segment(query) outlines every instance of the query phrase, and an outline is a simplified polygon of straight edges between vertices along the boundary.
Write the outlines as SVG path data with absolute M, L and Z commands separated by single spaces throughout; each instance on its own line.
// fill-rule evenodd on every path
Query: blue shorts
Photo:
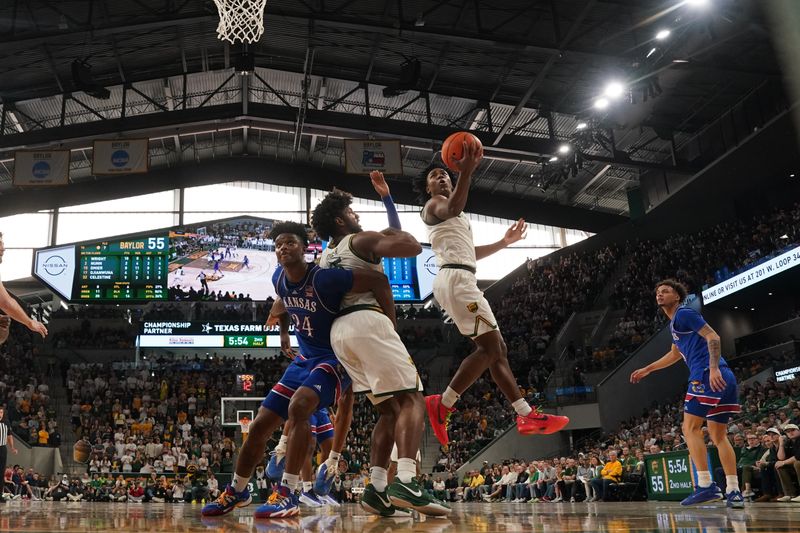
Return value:
M 731 417 L 741 412 L 741 408 L 738 402 L 738 387 L 735 375 L 726 365 L 720 368 L 722 377 L 726 383 L 726 388 L 722 391 L 716 392 L 712 390 L 709 381 L 709 370 L 704 370 L 703 381 L 690 381 L 686 395 L 684 412 L 712 421 L 727 424 Z
M 288 407 L 292 397 L 299 387 L 304 386 L 310 388 L 316 392 L 319 397 L 318 409 L 329 407 L 338 401 L 342 391 L 351 386 L 351 380 L 333 354 L 329 356 L 324 356 L 307 359 L 295 358 L 285 371 L 281 379 L 272 389 L 261 405 L 281 416 L 284 420 L 288 420 Z
M 318 444 L 321 444 L 327 440 L 333 438 L 334 432 L 334 427 L 326 408 L 322 408 L 315 412 L 310 419 L 311 431 L 316 438 Z

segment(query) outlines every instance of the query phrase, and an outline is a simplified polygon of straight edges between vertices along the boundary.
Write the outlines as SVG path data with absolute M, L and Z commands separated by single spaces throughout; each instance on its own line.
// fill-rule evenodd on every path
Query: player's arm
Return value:
M 428 213 L 440 220 L 447 220 L 458 216 L 464 209 L 466 204 L 471 183 L 472 174 L 477 167 L 483 155 L 483 149 L 481 147 L 464 142 L 463 147 L 463 151 L 464 157 L 456 162 L 459 172 L 458 180 L 452 194 L 448 197 L 440 195 L 433 196 L 427 205 Z
M 265 325 L 267 327 L 272 327 L 279 324 L 279 331 L 281 347 L 282 352 L 291 359 L 294 359 L 295 353 L 291 346 L 289 330 L 290 324 L 290 317 L 281 298 L 277 298 L 273 304 Z
M 360 256 L 377 258 L 388 257 L 415 257 L 422 252 L 422 248 L 419 242 L 409 233 L 404 231 L 391 229 L 388 233 L 369 231 L 363 231 L 357 234 L 352 238 L 351 242 L 354 249 Z
M 5 288 L 2 282 L 0 282 L 0 309 L 10 317 L 25 326 L 32 331 L 38 333 L 44 338 L 48 332 L 44 325 L 38 321 L 27 316 L 24 310 L 19 304 L 8 292 Z
M 401 224 L 397 210 L 390 193 L 389 187 L 382 172 L 378 171 L 371 171 L 370 177 L 373 187 L 380 197 L 387 211 L 387 215 L 389 223 L 389 227 L 398 230 L 402 229 Z
M 396 327 L 396 317 L 393 297 L 388 280 L 384 274 L 373 270 L 361 269 L 352 271 L 353 283 L 351 291 L 357 293 L 368 292 L 372 292 L 383 311 L 392 321 Z
M 696 332 L 703 337 L 707 343 L 709 354 L 709 382 L 713 391 L 721 391 L 725 389 L 726 383 L 722 376 L 719 368 L 719 364 L 721 357 L 721 341 L 719 336 L 707 323 Z
M 630 379 L 631 383 L 637 383 L 652 372 L 671 366 L 682 358 L 677 346 L 673 344 L 670 351 L 666 355 L 650 364 L 645 367 L 636 370 L 631 374 Z
M 480 246 L 475 246 L 476 259 L 479 260 L 489 256 L 504 248 L 518 241 L 526 238 L 527 234 L 527 227 L 524 219 L 521 218 L 508 229 L 502 239 L 492 244 Z

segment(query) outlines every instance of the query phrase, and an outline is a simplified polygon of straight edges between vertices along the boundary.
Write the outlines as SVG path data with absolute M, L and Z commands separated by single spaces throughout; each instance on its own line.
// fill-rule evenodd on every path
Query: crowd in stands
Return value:
M 65 308 L 60 306 L 50 313 L 50 318 L 59 319 L 77 319 L 81 320 L 94 319 L 127 319 L 131 317 L 131 314 L 136 312 L 136 308 L 121 307 L 116 305 L 88 305 L 69 305 Z
M 61 436 L 56 417 L 55 408 L 50 399 L 50 389 L 44 374 L 35 370 L 32 361 L 38 354 L 38 348 L 34 346 L 32 333 L 17 323 L 12 323 L 9 338 L 0 348 L 0 405 L 5 407 L 4 421 L 8 424 L 19 439 L 32 446 L 58 446 L 61 442 Z
M 62 330 L 52 334 L 50 340 L 55 348 L 115 349 L 129 349 L 134 347 L 135 332 L 129 328 L 93 328 L 90 321 L 85 320 L 80 327 Z

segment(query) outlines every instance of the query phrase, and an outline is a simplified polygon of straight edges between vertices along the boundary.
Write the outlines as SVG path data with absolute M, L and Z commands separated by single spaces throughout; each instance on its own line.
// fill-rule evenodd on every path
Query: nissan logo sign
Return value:
M 64 258 L 58 255 L 54 255 L 47 258 L 42 265 L 42 267 L 49 275 L 53 276 L 57 276 L 61 274 L 66 270 L 68 265 Z
M 438 268 L 435 259 L 435 255 L 431 255 L 426 259 L 424 260 L 423 264 L 426 269 L 430 274 L 435 276 L 438 272 Z

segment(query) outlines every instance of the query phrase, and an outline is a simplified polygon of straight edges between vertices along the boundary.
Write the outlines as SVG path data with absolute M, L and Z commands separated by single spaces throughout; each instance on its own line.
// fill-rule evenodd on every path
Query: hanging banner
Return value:
M 345 139 L 344 143 L 345 147 L 346 170 L 347 174 L 367 174 L 376 169 L 386 174 L 403 174 L 402 166 L 401 145 L 399 140 L 377 140 Z
M 69 176 L 70 150 L 38 150 L 36 151 L 15 151 L 15 162 L 13 180 L 13 184 L 17 186 L 29 187 L 63 185 L 67 185 Z
M 95 140 L 93 146 L 93 174 L 100 175 L 146 173 L 149 168 L 148 139 L 120 139 L 116 140 Z

